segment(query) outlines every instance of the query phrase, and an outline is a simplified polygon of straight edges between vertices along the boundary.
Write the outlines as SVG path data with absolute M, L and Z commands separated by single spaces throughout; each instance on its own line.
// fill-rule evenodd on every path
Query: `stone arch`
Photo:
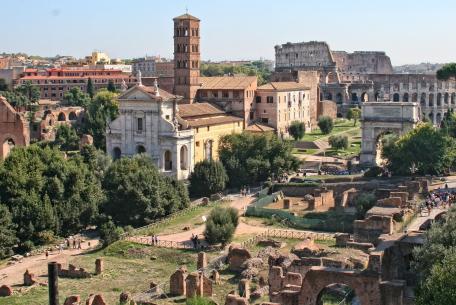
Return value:
M 326 76 L 326 83 L 337 83 L 338 81 L 338 80 L 336 72 L 329 72 Z
M 420 103 L 422 106 L 426 106 L 426 93 L 423 93 L 421 94 Z
M 378 279 L 378 275 L 372 274 L 364 274 L 358 271 L 350 271 L 331 268 L 317 267 L 313 267 L 305 274 L 299 296 L 299 305 L 318 305 L 319 297 L 325 288 L 334 284 L 342 284 L 352 288 L 359 300 L 359 304 L 364 305 L 381 305 L 381 297 L 380 284 Z
M 393 96 L 393 102 L 399 102 L 400 101 L 400 97 L 399 93 L 394 93 Z
M 363 92 L 361 95 L 361 102 L 369 102 L 369 97 L 367 92 Z
M 121 158 L 121 149 L 118 147 L 114 147 L 113 150 L 113 159 L 116 160 L 117 160 Z
M 354 292 L 353 288 L 347 285 L 338 283 L 334 283 L 322 289 L 318 295 L 317 298 L 316 304 L 318 305 L 322 305 L 326 304 L 326 302 L 324 303 L 323 297 L 327 292 L 330 296 L 331 295 L 336 291 L 342 291 L 340 290 L 348 291 L 348 292 L 338 304 L 347 304 L 347 301 L 351 301 L 350 304 L 359 304 L 359 300 L 358 300 L 356 295 Z M 339 302 L 339 300 L 336 301 Z
M 66 121 L 66 116 L 64 112 L 60 112 L 58 116 L 58 121 Z
M 77 116 L 75 112 L 73 111 L 71 111 L 68 116 L 69 120 L 71 121 L 75 121 L 77 120 Z
M 409 102 L 409 95 L 407 92 L 403 94 L 403 96 L 402 101 L 405 102 Z
M 443 105 L 442 104 L 442 95 L 439 91 L 439 93 L 437 93 L 436 101 L 436 105 L 439 106 Z
M 332 92 L 328 92 L 326 95 L 326 100 L 332 100 L 333 98 L 332 94 L 330 93 Z
M 351 95 L 351 101 L 354 102 L 358 102 L 358 96 L 356 92 L 352 92 Z
M 171 151 L 167 150 L 164 153 L 164 170 L 167 171 L 172 171 L 173 167 L 172 162 L 172 155 Z
M 146 148 L 142 145 L 137 145 L 136 148 L 136 153 L 139 154 L 146 153 Z
M 449 94 L 447 91 L 444 95 L 444 104 L 447 105 L 449 104 Z
M 187 170 L 188 168 L 188 149 L 186 145 L 183 145 L 180 150 L 180 169 L 183 170 Z
M 337 118 L 343 118 L 343 117 L 342 113 L 338 112 L 337 114 Z
M 5 138 L 2 144 L 2 155 L 3 159 L 7 157 L 13 148 L 15 147 L 16 143 L 12 137 L 9 137 Z
M 429 95 L 428 105 L 429 107 L 433 107 L 434 105 L 434 95 L 435 94 L 431 93 Z

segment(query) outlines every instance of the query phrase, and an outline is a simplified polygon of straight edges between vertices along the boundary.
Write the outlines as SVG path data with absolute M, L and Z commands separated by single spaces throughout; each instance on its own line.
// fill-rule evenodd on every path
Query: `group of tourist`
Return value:
M 199 234 L 194 234 L 192 233 L 191 241 L 193 245 L 193 246 L 194 249 L 198 249 L 200 245 L 200 241 L 198 235 Z
M 240 193 L 241 197 L 245 197 L 249 195 L 250 195 L 251 191 L 250 192 L 250 187 L 248 186 L 243 186 L 240 191 Z
M 433 208 L 444 208 L 442 209 L 448 208 L 455 202 L 456 198 L 456 192 L 452 191 L 444 190 L 446 191 L 438 190 L 437 191 L 431 192 L 429 193 L 421 207 L 421 210 L 425 210 L 430 214 Z
M 157 245 L 159 244 L 159 240 L 158 235 L 155 235 L 155 234 L 151 236 L 151 239 L 152 245 Z

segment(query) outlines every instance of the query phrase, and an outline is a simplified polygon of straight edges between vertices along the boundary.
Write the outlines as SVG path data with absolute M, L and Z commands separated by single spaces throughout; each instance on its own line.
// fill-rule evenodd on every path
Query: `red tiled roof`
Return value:
M 208 115 L 214 115 L 225 114 L 225 112 L 212 105 L 208 103 L 194 103 L 192 104 L 185 104 L 179 105 L 178 110 L 179 116 L 184 119 L 192 117 Z
M 253 123 L 255 124 L 250 125 L 245 128 L 246 131 L 253 132 L 271 132 L 275 130 L 275 129 L 269 126 L 257 123 Z
M 279 90 L 277 91 L 286 90 L 308 90 L 310 89 L 307 85 L 303 83 L 293 82 L 270 82 L 268 83 L 263 85 L 257 88 L 257 90 Z
M 188 126 L 192 127 L 196 127 L 207 126 L 224 124 L 236 122 L 241 122 L 244 120 L 241 118 L 229 115 L 223 115 L 221 116 L 209 117 L 193 119 L 191 120 L 185 120 L 188 124 Z
M 251 84 L 257 84 L 257 76 L 223 76 L 221 77 L 200 77 L 201 85 L 199 89 L 220 89 L 243 90 L 247 89 Z

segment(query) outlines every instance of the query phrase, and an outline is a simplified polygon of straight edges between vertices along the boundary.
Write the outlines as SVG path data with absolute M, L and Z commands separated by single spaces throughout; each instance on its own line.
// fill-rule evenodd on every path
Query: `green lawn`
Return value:
M 332 131 L 330 134 L 326 135 L 321 132 L 319 128 L 316 129 L 309 133 L 306 133 L 304 137 L 300 140 L 303 141 L 308 141 L 312 142 L 319 139 L 331 136 L 331 135 L 343 133 L 347 131 L 353 130 L 357 130 L 361 127 L 359 121 L 354 127 L 353 125 L 353 121 L 345 120 L 336 120 Z

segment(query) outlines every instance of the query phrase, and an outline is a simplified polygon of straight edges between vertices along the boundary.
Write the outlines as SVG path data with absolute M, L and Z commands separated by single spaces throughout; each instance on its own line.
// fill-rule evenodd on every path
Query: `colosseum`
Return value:
M 320 100 L 332 100 L 338 104 L 338 116 L 342 116 L 351 107 L 358 106 L 364 102 L 377 101 L 414 102 L 419 104 L 421 117 L 427 119 L 435 125 L 439 125 L 445 113 L 456 106 L 456 80 L 442 81 L 438 80 L 434 74 L 394 74 L 390 58 L 384 52 L 370 51 L 357 51 L 350 53 L 343 51 L 332 51 L 326 42 L 310 41 L 312 42 L 288 43 L 275 47 L 276 61 L 276 70 L 272 78 L 276 80 L 300 80 L 300 75 L 308 71 L 318 71 L 320 75 L 319 92 Z

